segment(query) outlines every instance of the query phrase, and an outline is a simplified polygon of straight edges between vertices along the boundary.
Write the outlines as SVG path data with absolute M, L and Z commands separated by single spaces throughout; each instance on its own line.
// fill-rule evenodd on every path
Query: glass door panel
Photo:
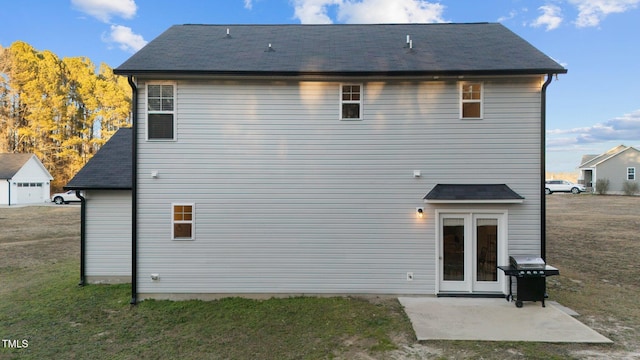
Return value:
M 484 219 L 479 217 L 476 221 L 476 281 L 498 281 L 497 265 L 498 243 L 498 219 L 494 218 Z
M 465 235 L 464 218 L 444 218 L 442 227 L 443 235 L 443 280 L 448 281 L 465 281 Z
M 497 266 L 503 264 L 506 251 L 506 214 L 493 213 L 470 212 L 466 213 L 439 213 L 439 292 L 463 292 L 490 293 L 503 292 L 503 278 L 498 271 Z

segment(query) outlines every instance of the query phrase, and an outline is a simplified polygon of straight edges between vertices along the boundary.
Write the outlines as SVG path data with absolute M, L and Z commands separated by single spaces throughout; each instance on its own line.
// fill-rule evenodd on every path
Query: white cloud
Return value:
M 122 18 L 129 19 L 134 17 L 137 11 L 137 7 L 134 0 L 71 0 L 72 4 L 79 10 L 98 19 L 108 24 L 113 16 L 118 16 Z
M 519 13 L 515 10 L 511 10 L 508 15 L 499 17 L 497 20 L 497 22 L 502 23 L 515 18 L 518 14 Z
M 442 15 L 444 9 L 443 5 L 422 0 L 397 0 L 393 1 L 385 0 L 293 0 L 294 8 L 294 16 L 304 24 L 309 23 L 333 23 L 329 13 L 331 9 L 335 10 L 339 21 L 347 23 L 400 23 L 419 22 L 423 23 L 444 22 Z
M 128 27 L 119 25 L 111 25 L 110 33 L 106 36 L 102 37 L 105 42 L 114 43 L 118 44 L 119 48 L 125 51 L 134 52 L 139 50 L 147 44 L 147 43 L 141 35 L 133 33 L 132 29 Z
M 603 19 L 608 15 L 614 13 L 622 13 L 632 9 L 636 8 L 640 0 L 570 0 L 568 1 L 578 8 L 579 13 L 575 23 L 577 27 L 597 27 Z
M 333 22 L 327 14 L 330 6 L 342 4 L 342 0 L 293 0 L 294 8 L 294 17 L 300 20 L 301 23 L 306 24 L 329 24 Z
M 253 9 L 252 8 L 252 0 L 244 0 L 244 7 L 249 10 Z
M 563 20 L 561 8 L 555 5 L 545 5 L 538 8 L 542 13 L 536 20 L 531 23 L 531 26 L 536 27 L 545 26 L 547 31 L 553 30 L 559 27 Z
M 640 141 L 640 109 L 633 112 L 607 121 L 603 123 L 599 123 L 589 127 L 585 127 L 569 129 L 557 129 L 547 131 L 548 138 L 547 145 L 550 148 L 555 148 L 570 145 L 598 143 L 602 143 L 612 141 Z
M 393 1 L 385 0 L 367 0 L 355 1 L 347 0 L 339 7 L 338 14 L 338 19 L 347 23 L 437 23 L 444 22 L 442 15 L 445 7 L 438 3 L 432 3 L 420 0 L 397 0 Z

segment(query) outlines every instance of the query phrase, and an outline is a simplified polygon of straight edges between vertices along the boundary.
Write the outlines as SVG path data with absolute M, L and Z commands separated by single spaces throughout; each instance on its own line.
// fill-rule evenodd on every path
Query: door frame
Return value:
M 442 245 L 441 233 L 443 216 L 464 217 L 465 221 L 465 232 L 471 235 L 469 239 L 465 235 L 465 247 L 469 246 L 473 250 L 476 246 L 476 236 L 475 232 L 476 224 L 476 219 L 485 215 L 495 215 L 498 220 L 497 265 L 505 265 L 508 261 L 508 210 L 504 209 L 479 209 L 466 208 L 462 209 L 435 209 L 435 266 L 436 282 L 435 286 L 436 294 L 441 293 L 441 285 L 443 280 Z M 494 290 L 486 287 L 477 286 L 476 281 L 476 259 L 475 252 L 465 251 L 465 280 L 456 290 L 449 289 L 442 292 L 447 293 L 472 294 L 483 294 L 498 293 L 507 294 L 507 283 L 505 275 L 496 269 L 497 273 L 497 283 Z

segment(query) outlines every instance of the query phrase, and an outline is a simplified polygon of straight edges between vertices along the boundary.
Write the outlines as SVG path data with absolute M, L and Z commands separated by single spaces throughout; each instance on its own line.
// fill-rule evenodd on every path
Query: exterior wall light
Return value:
M 416 210 L 416 216 L 419 218 L 423 218 L 424 214 L 424 208 L 420 207 L 417 207 Z

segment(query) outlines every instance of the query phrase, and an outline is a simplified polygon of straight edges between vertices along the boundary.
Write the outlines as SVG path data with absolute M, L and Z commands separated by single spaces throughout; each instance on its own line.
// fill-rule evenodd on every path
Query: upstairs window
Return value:
M 635 180 L 636 176 L 635 175 L 635 167 L 628 167 L 627 170 L 627 180 Z
M 172 204 L 172 240 L 194 240 L 194 204 Z
M 175 140 L 175 88 L 174 84 L 149 84 L 147 87 L 147 140 Z
M 460 91 L 461 95 L 461 102 L 460 115 L 462 119 L 481 119 L 483 115 L 482 103 L 483 99 L 483 88 L 482 83 L 461 83 Z
M 341 87 L 341 120 L 362 120 L 362 85 L 358 84 L 342 84 Z

